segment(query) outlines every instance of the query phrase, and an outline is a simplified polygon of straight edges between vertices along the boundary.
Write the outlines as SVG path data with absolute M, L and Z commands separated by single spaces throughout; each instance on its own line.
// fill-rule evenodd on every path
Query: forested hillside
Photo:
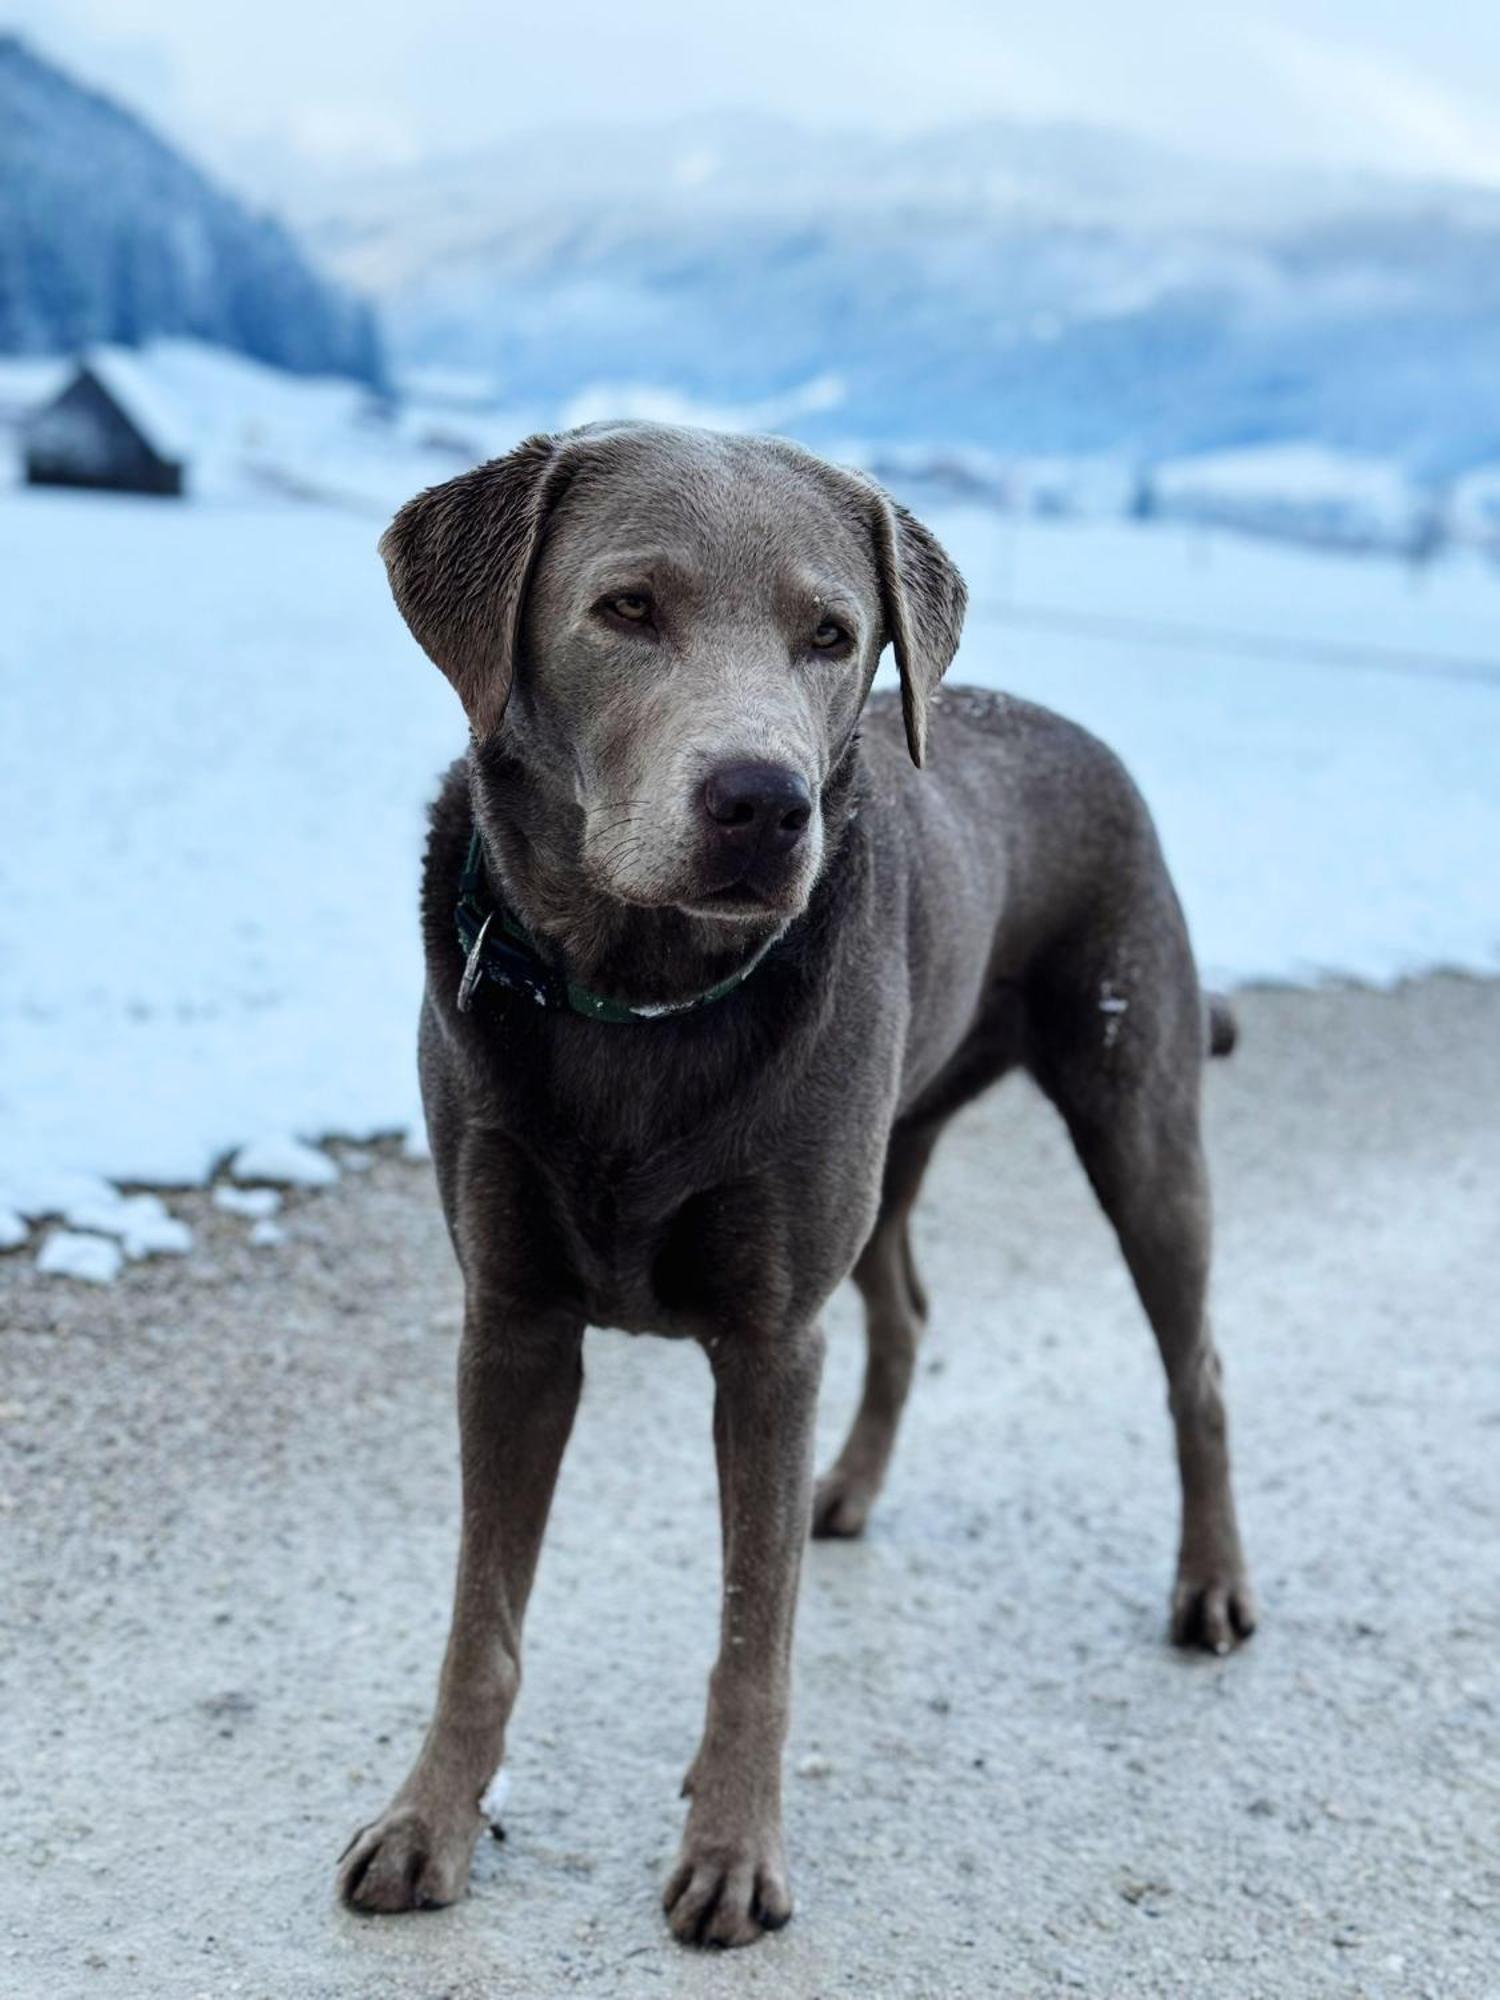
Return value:
M 297 372 L 344 374 L 375 382 L 381 374 L 379 343 L 371 310 L 350 293 L 320 277 L 284 226 L 225 193 L 133 115 L 43 60 L 16 36 L 0 36 L 0 354 L 65 353 L 101 340 L 133 345 L 152 335 L 186 335 L 213 342 Z

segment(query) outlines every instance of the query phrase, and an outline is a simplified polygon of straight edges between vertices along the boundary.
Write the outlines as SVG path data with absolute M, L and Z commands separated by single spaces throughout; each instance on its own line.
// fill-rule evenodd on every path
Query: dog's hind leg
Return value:
M 916 1271 L 909 1235 L 909 1217 L 941 1126 L 936 1121 L 916 1128 L 897 1126 L 889 1144 L 879 1218 L 852 1274 L 865 1308 L 867 1356 L 861 1403 L 838 1459 L 816 1485 L 812 1533 L 818 1538 L 849 1538 L 862 1534 L 875 1498 L 883 1482 L 914 1371 L 916 1351 L 927 1312 L 927 1298 Z
M 1165 1364 L 1182 1488 L 1181 1542 L 1171 1627 L 1174 1642 L 1224 1652 L 1255 1629 L 1256 1610 L 1236 1523 L 1220 1362 L 1206 1313 L 1211 1227 L 1209 1182 L 1200 1136 L 1199 1089 L 1203 1051 L 1201 1018 L 1190 968 L 1122 1014 L 1088 1002 L 1039 1011 L 1038 1079 L 1061 1111 L 1100 1203 L 1112 1223 Z

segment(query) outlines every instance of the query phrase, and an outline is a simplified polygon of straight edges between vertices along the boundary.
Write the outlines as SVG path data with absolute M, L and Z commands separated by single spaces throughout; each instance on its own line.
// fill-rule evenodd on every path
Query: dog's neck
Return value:
M 470 753 L 470 786 L 474 822 L 482 837 L 487 871 L 496 895 L 522 924 L 546 959 L 566 978 L 602 996 L 636 1006 L 679 1006 L 697 998 L 753 963 L 788 925 L 784 918 L 729 925 L 672 908 L 645 908 L 605 895 L 589 881 L 582 864 L 580 816 L 575 806 L 554 794 L 521 759 L 488 744 Z M 824 788 L 825 869 L 836 860 L 860 790 L 857 737 Z

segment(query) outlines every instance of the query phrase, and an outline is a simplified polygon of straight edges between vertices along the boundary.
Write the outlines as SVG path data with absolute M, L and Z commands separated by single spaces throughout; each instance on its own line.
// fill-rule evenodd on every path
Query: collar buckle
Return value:
M 467 955 L 457 994 L 456 1005 L 460 1014 L 472 1011 L 475 990 L 483 974 L 483 953 L 486 936 L 495 915 L 492 909 L 484 918 L 476 933 Z

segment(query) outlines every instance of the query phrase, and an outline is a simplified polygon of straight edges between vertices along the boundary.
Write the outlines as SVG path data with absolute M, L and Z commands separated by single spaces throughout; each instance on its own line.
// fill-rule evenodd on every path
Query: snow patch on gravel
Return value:
M 0 1249 L 16 1249 L 28 1240 L 31 1225 L 53 1219 L 66 1226 L 50 1235 L 38 1256 L 38 1269 L 60 1275 L 85 1276 L 94 1282 L 108 1282 L 117 1274 L 121 1263 L 159 1255 L 184 1255 L 193 1248 L 193 1232 L 186 1222 L 172 1214 L 160 1196 L 149 1192 L 126 1194 L 94 1175 L 45 1172 L 7 1187 L 0 1209 Z M 110 1258 L 91 1247 L 103 1239 L 112 1239 Z M 76 1258 L 84 1269 L 70 1268 Z
M 230 1172 L 236 1181 L 243 1183 L 266 1183 L 305 1188 L 321 1187 L 333 1184 L 339 1177 L 339 1168 L 332 1158 L 319 1149 L 288 1135 L 265 1136 L 241 1148 L 231 1161 Z
M 124 1261 L 124 1254 L 119 1244 L 109 1237 L 66 1230 L 57 1230 L 49 1235 L 37 1257 L 37 1269 L 45 1275 L 63 1277 L 96 1284 L 110 1284 L 117 1277 Z
M 263 1220 L 276 1214 L 280 1207 L 282 1196 L 274 1187 L 261 1187 L 243 1188 L 219 1184 L 213 1191 L 212 1202 L 222 1211 L 253 1220 Z
M 160 1197 L 145 1192 L 124 1196 L 111 1189 L 104 1195 L 72 1201 L 64 1211 L 64 1220 L 76 1229 L 117 1237 L 127 1258 L 133 1260 L 160 1254 L 186 1254 L 192 1247 L 194 1237 L 188 1224 L 170 1214 Z

